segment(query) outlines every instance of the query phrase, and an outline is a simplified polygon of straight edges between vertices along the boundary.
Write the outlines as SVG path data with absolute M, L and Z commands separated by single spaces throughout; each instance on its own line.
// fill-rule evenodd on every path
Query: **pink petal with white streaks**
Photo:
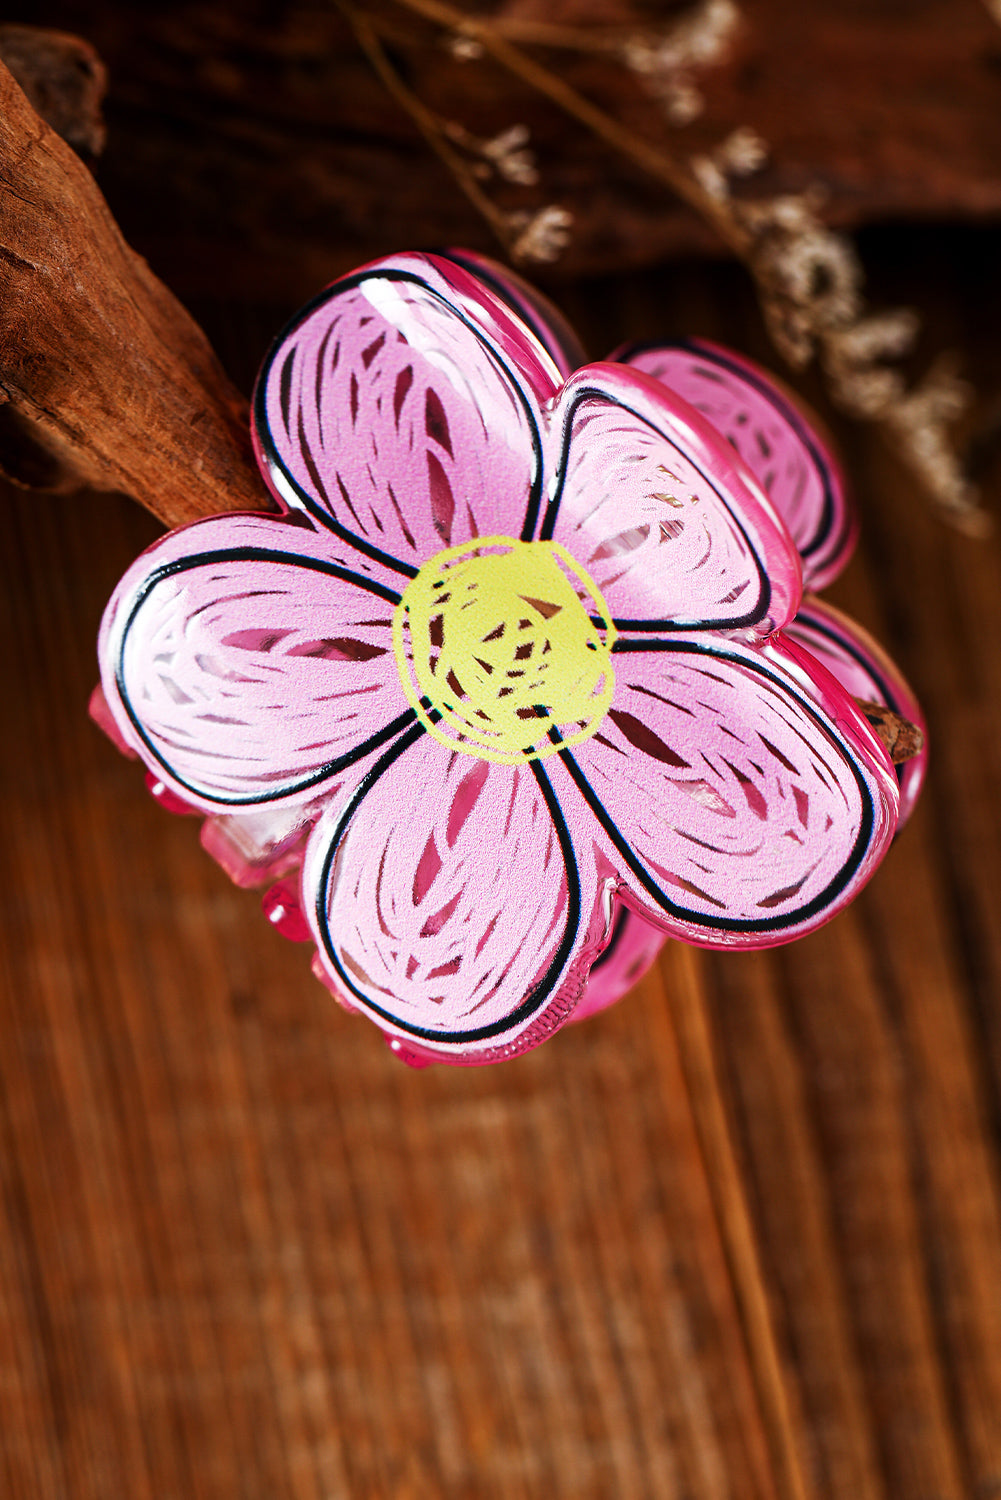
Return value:
M 675 935 L 707 946 L 757 946 L 786 941 L 823 923 L 851 898 L 883 854 L 896 824 L 897 787 L 884 752 L 836 683 L 827 683 L 847 726 L 845 730 L 801 691 L 796 665 L 777 643 L 766 650 L 697 637 L 663 642 L 660 650 L 616 652 L 616 698 L 598 734 L 569 753 L 577 764 L 577 786 L 602 823 L 629 902 Z
M 866 630 L 834 607 L 812 596 L 806 596 L 795 619 L 783 631 L 784 637 L 803 647 L 835 676 L 848 693 L 860 700 L 883 704 L 918 727 L 925 736 L 924 745 L 917 755 L 895 767 L 900 789 L 900 811 L 897 830 L 907 821 L 918 797 L 927 768 L 928 748 L 924 716 L 914 693 L 896 665 Z
M 589 571 L 620 627 L 647 630 L 754 628 L 761 633 L 781 625 L 794 614 L 801 594 L 799 558 L 790 537 L 749 470 L 694 409 L 647 376 L 609 363 L 579 369 L 562 390 L 551 439 L 549 471 L 558 473 L 545 529 Z
M 481 535 L 521 535 L 528 511 L 538 504 L 541 482 L 539 406 L 558 386 L 559 374 L 542 347 L 503 304 L 467 272 L 442 260 L 414 255 L 380 263 L 331 286 L 276 345 L 262 370 L 255 399 L 255 433 L 263 469 L 273 487 L 288 503 L 302 505 L 367 554 L 411 573 L 437 551 Z
M 839 464 L 806 412 L 765 370 L 728 350 L 701 340 L 684 340 L 674 344 L 635 345 L 612 356 L 654 377 L 693 405 L 733 447 L 761 483 L 788 528 L 803 560 L 805 586 L 823 588 L 842 570 L 854 547 L 857 526 Z
M 347 808 L 328 812 L 313 833 L 303 872 L 304 906 L 316 933 L 319 951 L 335 985 L 390 1033 L 463 1054 L 523 1050 L 559 1024 L 577 999 L 585 977 L 578 971 L 581 952 L 600 941 L 595 858 L 578 862 L 560 816 L 555 819 L 531 766 L 507 767 L 447 751 L 426 734 L 372 777 Z
M 272 517 L 235 515 L 209 519 L 168 535 L 141 556 L 124 577 L 106 611 L 99 646 L 104 692 L 121 733 L 179 796 L 206 811 L 225 811 L 282 801 L 308 802 L 329 792 L 339 772 L 413 721 L 395 667 L 390 624 L 396 595 L 370 580 L 348 574 L 329 561 L 329 536 Z

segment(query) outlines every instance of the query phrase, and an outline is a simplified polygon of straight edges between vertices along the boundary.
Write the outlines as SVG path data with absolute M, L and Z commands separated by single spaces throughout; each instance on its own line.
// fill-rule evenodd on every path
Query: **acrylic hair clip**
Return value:
M 710 947 L 745 948 L 785 942 L 814 929 L 844 907 L 871 875 L 919 788 L 923 754 L 895 769 L 859 703 L 883 704 L 920 724 L 914 697 L 877 646 L 852 622 L 802 591 L 830 580 L 848 558 L 854 529 L 836 464 L 807 417 L 761 370 L 719 348 L 695 342 L 623 349 L 607 363 L 585 364 L 567 327 L 523 282 L 477 256 L 395 255 L 335 282 L 301 312 L 268 353 L 254 396 L 254 434 L 260 465 L 283 514 L 214 516 L 166 535 L 136 561 L 109 602 L 100 637 L 104 720 L 122 745 L 145 760 L 160 799 L 207 815 L 204 842 L 241 883 L 272 883 L 265 907 L 281 930 L 316 943 L 318 973 L 345 1004 L 370 1016 L 407 1060 L 482 1063 L 526 1051 L 567 1021 L 616 1000 L 669 937 Z

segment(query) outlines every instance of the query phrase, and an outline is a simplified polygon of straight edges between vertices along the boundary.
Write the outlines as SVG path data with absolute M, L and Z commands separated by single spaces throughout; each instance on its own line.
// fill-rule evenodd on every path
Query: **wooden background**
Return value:
M 859 902 L 819 933 L 791 947 L 751 956 L 709 956 L 675 946 L 629 1000 L 518 1061 L 489 1069 L 407 1071 L 362 1020 L 344 1015 L 309 974 L 307 950 L 285 943 L 199 849 L 196 822 L 165 814 L 86 717 L 99 613 L 117 577 L 157 525 L 122 497 L 3 494 L 3 802 L 0 1013 L 0 1492 L 5 1500 L 439 1500 L 587 1500 L 614 1496 L 682 1500 L 989 1500 L 1001 1494 L 1001 839 L 1001 555 L 997 541 L 975 542 L 942 528 L 875 437 L 838 425 L 864 519 L 859 553 L 830 596 L 873 628 L 900 660 L 927 707 L 934 751 L 924 802 Z M 1001 390 L 1001 233 L 896 229 L 864 237 L 875 297 L 913 297 L 929 310 L 934 338 L 961 348 L 984 393 Z M 563 288 L 559 295 L 597 355 L 621 338 L 696 331 L 770 358 L 742 271 L 695 264 Z M 245 384 L 283 308 L 215 303 L 196 308 L 235 378 Z M 988 426 L 982 457 L 987 483 L 1001 480 Z
M 859 554 L 829 596 L 875 631 L 905 668 L 929 714 L 933 762 L 923 803 L 860 901 L 817 935 L 769 954 L 713 956 L 674 946 L 632 997 L 525 1058 L 492 1069 L 407 1071 L 368 1025 L 341 1012 L 308 973 L 308 950 L 284 943 L 198 847 L 196 822 L 167 815 L 86 717 L 99 615 L 118 576 L 158 527 L 122 496 L 2 493 L 0 909 L 0 1489 L 2 1500 L 871 1500 L 998 1500 L 1001 1495 L 1001 541 L 973 542 L 942 527 L 878 438 L 825 412 L 840 437 L 863 517 Z M 914 303 L 928 315 L 925 351 L 954 346 L 979 388 L 974 452 L 991 504 L 1001 514 L 1001 229 L 896 226 L 866 230 L 860 242 L 876 304 Z M 271 280 L 222 269 L 228 254 L 200 206 L 178 223 L 152 169 L 144 188 L 130 172 L 130 122 L 155 141 L 158 126 L 129 75 L 119 81 L 105 186 L 125 230 L 189 303 L 245 391 L 307 261 Z M 744 273 L 730 265 L 690 262 L 551 287 L 597 357 L 623 339 L 692 333 L 722 340 L 774 366 Z

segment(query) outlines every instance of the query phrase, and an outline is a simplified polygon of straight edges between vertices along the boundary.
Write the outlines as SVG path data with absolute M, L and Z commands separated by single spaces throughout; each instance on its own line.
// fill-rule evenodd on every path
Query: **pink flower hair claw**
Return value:
M 340 1000 L 371 1018 L 408 1062 L 483 1063 L 525 1052 L 561 1025 L 616 1000 L 653 959 L 666 936 L 709 947 L 744 948 L 787 942 L 831 919 L 871 876 L 919 788 L 924 754 L 895 769 L 866 714 L 879 704 L 920 725 L 919 709 L 899 673 L 860 628 L 802 590 L 829 581 L 845 562 L 855 534 L 836 465 L 806 418 L 760 369 L 718 347 L 692 342 L 625 349 L 606 363 L 583 364 L 571 332 L 525 284 L 486 260 L 459 254 L 392 256 L 334 283 L 300 313 L 267 355 L 254 396 L 254 434 L 260 465 L 283 513 L 214 516 L 166 535 L 137 560 L 118 586 L 101 626 L 102 719 L 123 747 L 147 763 L 152 788 L 169 806 L 206 815 L 202 840 L 241 884 L 270 884 L 265 909 L 283 932 L 315 943 L 314 968 Z

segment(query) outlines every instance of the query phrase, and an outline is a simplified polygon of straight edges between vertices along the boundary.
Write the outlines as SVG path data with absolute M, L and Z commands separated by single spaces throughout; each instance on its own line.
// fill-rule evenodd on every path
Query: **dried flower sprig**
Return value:
M 685 126 L 704 112 L 705 102 L 695 78 L 699 71 L 720 63 L 729 52 L 741 19 L 735 0 L 700 0 L 681 18 L 661 27 L 640 31 L 615 25 L 576 27 L 514 15 L 496 15 L 488 21 L 495 35 L 515 43 L 583 53 L 599 53 L 616 60 L 640 77 L 652 96 L 660 100 L 671 123 Z M 450 31 L 442 41 L 456 61 L 473 61 L 484 57 L 484 42 L 468 29 Z
M 740 14 L 734 0 L 700 0 L 693 10 L 660 34 L 648 32 L 634 34 L 620 45 L 619 56 L 624 65 L 644 80 L 651 93 L 662 103 L 668 120 L 682 127 L 697 118 L 704 111 L 704 100 L 695 80 L 695 72 L 719 62 L 728 52 L 740 22 Z
M 709 155 L 693 159 L 691 168 L 701 183 L 750 233 L 751 243 L 745 258 L 757 284 L 763 315 L 774 345 L 795 370 L 818 358 L 834 403 L 850 415 L 879 424 L 945 516 L 963 532 L 983 536 L 990 528 L 990 519 L 979 506 L 976 489 L 964 475 L 948 430 L 967 410 L 973 394 L 947 359 L 939 359 L 919 386 L 909 390 L 903 373 L 885 362 L 906 356 L 914 346 L 921 322 L 913 309 L 896 309 L 874 315 L 864 313 L 864 271 L 851 240 L 825 226 L 818 215 L 820 200 L 816 194 L 747 201 L 732 197 L 731 180 L 756 170 L 766 160 L 767 148 L 757 135 L 742 128 L 732 133 Z
M 509 221 L 519 232 L 512 248 L 514 261 L 554 262 L 569 242 L 574 216 L 565 208 L 555 205 L 547 205 L 533 214 L 510 214 Z
M 527 126 L 520 123 L 512 125 L 492 138 L 482 139 L 474 135 L 458 122 L 448 122 L 443 127 L 447 137 L 477 159 L 472 169 L 479 179 L 489 178 L 495 171 L 504 180 L 523 186 L 535 186 L 539 180 L 539 173 L 534 154 L 529 146 L 530 132 Z
M 718 203 L 729 199 L 729 178 L 751 175 L 765 165 L 769 155 L 767 145 L 751 127 L 742 126 L 730 133 L 710 154 L 693 157 L 690 164 L 694 177 Z
M 864 272 L 852 242 L 823 224 L 810 197 L 733 203 L 733 210 L 751 230 L 755 240 L 748 262 L 757 283 L 762 310 L 773 344 L 793 368 L 800 369 L 817 356 L 834 403 L 849 415 L 878 424 L 931 496 L 940 512 L 965 533 L 983 536 L 990 530 L 990 517 L 979 507 L 977 491 L 963 473 L 949 430 L 968 409 L 973 394 L 946 357 L 939 360 L 916 388 L 910 389 L 902 371 L 885 363 L 909 354 L 915 343 L 921 322 L 912 308 L 865 315 Z
M 465 12 L 444 0 L 396 0 L 397 4 L 444 28 L 453 42 L 471 45 L 546 97 L 598 137 L 669 188 L 713 226 L 725 244 L 747 265 L 756 283 L 766 324 L 776 348 L 795 370 L 817 358 L 832 398 L 841 409 L 881 427 L 946 519 L 970 534 L 985 534 L 990 525 L 975 488 L 965 477 L 948 431 L 964 410 L 970 394 L 946 361 L 936 364 L 918 387 L 910 390 L 902 372 L 885 363 L 908 352 L 917 333 L 917 316 L 906 309 L 878 315 L 866 314 L 863 293 L 864 273 L 852 242 L 822 223 L 816 193 L 754 200 L 732 194 L 731 182 L 760 168 L 768 148 L 748 126 L 735 130 L 711 152 L 687 161 L 635 134 L 510 40 L 511 25 Z M 550 205 L 519 225 L 504 215 L 502 243 L 520 258 L 553 259 L 565 242 L 569 226 L 566 211 Z M 704 29 L 704 56 L 715 55 L 708 36 L 727 37 L 738 18 L 733 0 L 702 0 L 692 17 L 698 52 L 699 23 Z M 657 48 L 650 39 L 627 59 L 619 42 L 619 58 L 642 74 Z M 561 28 L 534 26 L 532 40 L 550 45 L 570 45 Z M 601 50 L 610 50 L 608 36 L 600 38 Z
M 508 39 L 507 33 L 514 29 L 510 20 L 505 24 L 466 13 L 443 0 L 396 0 L 397 5 L 444 28 L 450 36 L 473 40 L 500 65 L 554 103 L 559 108 L 677 194 L 711 222 L 726 244 L 741 256 L 749 246 L 748 236 L 700 185 L 688 166 L 670 153 L 644 140 L 576 91 L 556 73 L 542 65 Z M 534 37 L 543 29 L 533 24 L 531 31 Z
M 373 21 L 344 0 L 336 2 L 372 66 L 391 95 L 402 105 L 472 205 L 488 224 L 505 251 L 515 263 L 555 261 L 568 240 L 573 218 L 569 211 L 552 203 L 532 213 L 523 210 L 507 211 L 500 208 L 481 187 L 481 179 L 494 170 L 505 180 L 527 186 L 539 180 L 534 156 L 528 149 L 528 128 L 517 123 L 490 140 L 480 140 L 455 122 L 446 121 L 429 108 L 404 80 L 386 52 Z

